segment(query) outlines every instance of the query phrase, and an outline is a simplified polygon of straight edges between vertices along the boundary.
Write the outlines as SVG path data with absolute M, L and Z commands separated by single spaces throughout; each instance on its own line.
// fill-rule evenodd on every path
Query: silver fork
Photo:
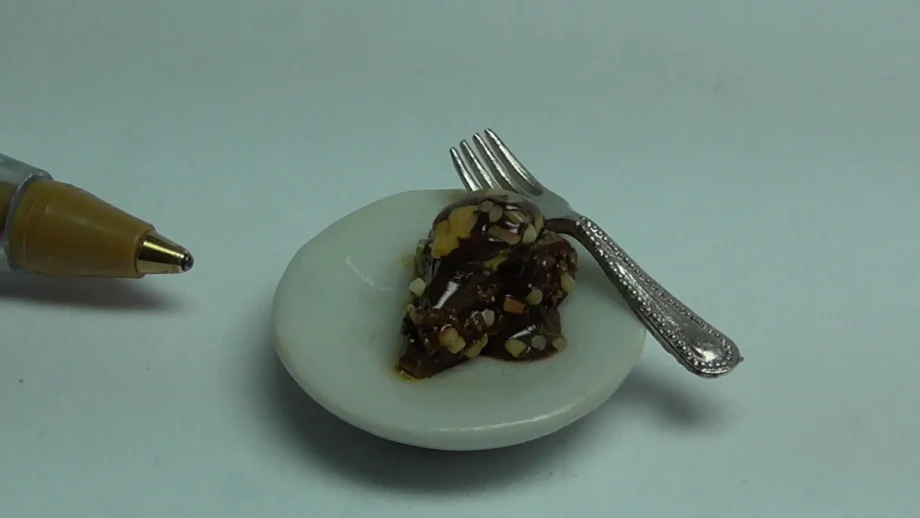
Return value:
M 568 202 L 542 185 L 523 165 L 495 133 L 487 128 L 484 132 L 485 138 L 476 133 L 472 139 L 481 156 L 481 161 L 466 140 L 460 141 L 459 150 L 451 147 L 450 152 L 454 167 L 467 191 L 493 188 L 511 191 L 527 197 L 543 212 L 547 229 L 573 237 L 589 251 L 635 314 L 662 346 L 689 371 L 703 378 L 716 378 L 733 370 L 743 359 L 735 343 L 712 326 L 672 295 L 650 276 L 595 222 L 573 210 Z

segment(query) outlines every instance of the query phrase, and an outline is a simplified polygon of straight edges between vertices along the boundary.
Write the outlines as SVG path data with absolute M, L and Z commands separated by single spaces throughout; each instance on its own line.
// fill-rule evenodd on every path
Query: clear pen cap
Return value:
M 26 186 L 32 181 L 39 179 L 51 179 L 51 175 L 47 172 L 0 153 L 0 271 L 11 269 L 10 259 L 8 255 L 8 237 L 6 233 L 6 228 L 14 213 L 19 199 Z
M 0 153 L 0 187 L 0 192 L 6 192 L 11 186 L 14 191 L 18 189 L 25 181 L 35 177 L 44 178 L 50 178 L 50 174 L 45 171 L 32 166 Z

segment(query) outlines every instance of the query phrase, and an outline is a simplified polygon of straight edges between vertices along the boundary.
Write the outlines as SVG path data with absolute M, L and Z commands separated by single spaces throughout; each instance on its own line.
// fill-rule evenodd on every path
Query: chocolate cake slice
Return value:
M 405 344 L 398 362 L 398 369 L 412 378 L 427 378 L 481 355 L 508 361 L 530 361 L 549 357 L 566 346 L 558 308 L 574 287 L 577 268 L 577 254 L 567 239 L 544 228 L 542 216 L 536 206 L 525 198 L 505 191 L 488 190 L 474 192 L 444 208 L 435 218 L 428 237 L 419 242 L 414 260 L 415 278 L 409 285 L 410 299 L 401 329 Z

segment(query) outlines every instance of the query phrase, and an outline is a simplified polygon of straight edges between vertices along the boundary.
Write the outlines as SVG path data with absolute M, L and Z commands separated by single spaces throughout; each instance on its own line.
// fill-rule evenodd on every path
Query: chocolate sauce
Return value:
M 536 206 L 525 198 L 505 191 L 488 190 L 472 193 L 444 208 L 435 218 L 429 236 L 418 243 L 414 265 L 416 278 L 409 286 L 411 296 L 401 328 L 405 345 L 397 367 L 412 378 L 426 378 L 481 355 L 507 361 L 531 361 L 549 357 L 566 346 L 558 308 L 573 287 L 577 266 L 577 253 L 564 237 L 544 229 L 542 214 Z

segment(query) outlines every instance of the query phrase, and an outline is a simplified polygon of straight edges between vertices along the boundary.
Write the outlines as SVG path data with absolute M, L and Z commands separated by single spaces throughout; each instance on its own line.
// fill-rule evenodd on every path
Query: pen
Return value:
M 131 215 L 72 185 L 55 181 L 48 172 L 0 153 L 0 271 L 23 271 L 60 277 L 91 277 L 140 278 L 149 274 L 169 274 L 187 272 L 195 261 L 187 250 L 158 233 L 154 226 Z

